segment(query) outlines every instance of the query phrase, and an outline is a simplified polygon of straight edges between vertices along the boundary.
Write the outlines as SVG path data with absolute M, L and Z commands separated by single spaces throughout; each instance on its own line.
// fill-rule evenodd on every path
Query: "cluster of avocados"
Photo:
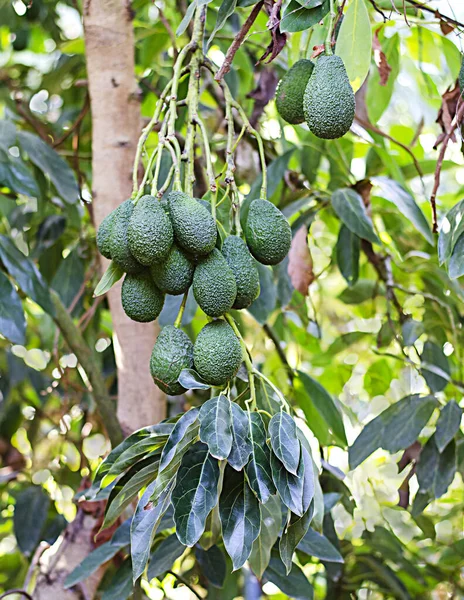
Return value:
M 283 77 L 279 82 L 276 92 L 276 107 L 281 117 L 290 124 L 298 124 L 306 122 L 311 132 L 318 137 L 324 139 L 333 139 L 340 138 L 348 132 L 353 122 L 355 114 L 355 97 L 342 59 L 336 55 L 321 55 L 315 63 L 306 59 L 297 61 Z
M 230 324 L 220 317 L 232 309 L 247 308 L 259 296 L 259 274 L 255 259 L 264 265 L 275 265 L 282 261 L 289 251 L 291 242 L 291 229 L 284 215 L 269 201 L 260 198 L 251 202 L 244 230 L 245 240 L 236 235 L 229 235 L 221 245 L 215 220 L 204 202 L 179 191 L 171 191 L 162 201 L 151 195 L 142 196 L 136 203 L 129 199 L 122 203 L 103 220 L 97 232 L 97 245 L 101 254 L 112 261 L 125 273 L 121 294 L 122 305 L 128 317 L 139 322 L 150 322 L 158 317 L 163 307 L 165 294 L 176 295 L 185 294 L 193 285 L 193 294 L 199 306 L 211 320 L 200 330 L 194 345 L 186 333 L 174 326 L 165 326 L 158 337 L 151 356 L 150 369 L 155 383 L 165 392 L 177 396 L 186 390 L 177 382 L 182 369 L 194 368 L 206 383 L 217 386 L 225 385 L 236 373 L 242 361 L 242 347 Z

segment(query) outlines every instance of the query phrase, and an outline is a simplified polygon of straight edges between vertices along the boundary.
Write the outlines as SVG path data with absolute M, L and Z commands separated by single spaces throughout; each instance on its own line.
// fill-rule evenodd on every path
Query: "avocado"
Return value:
M 459 88 L 460 86 L 461 96 L 463 96 L 464 94 L 464 56 L 463 54 L 461 61 L 461 66 L 458 78 Z
M 96 240 L 97 247 L 101 255 L 108 259 L 112 259 L 110 247 L 110 244 L 113 222 L 115 215 L 115 210 L 114 210 L 106 216 L 101 223 L 97 231 Z
M 128 239 L 128 230 L 129 224 L 134 208 L 133 202 L 129 199 L 119 205 L 115 211 L 112 220 L 112 229 L 109 244 L 109 252 L 113 260 L 124 272 L 134 274 L 142 271 L 143 267 L 135 258 L 130 251 Z
M 150 361 L 150 371 L 156 385 L 164 392 L 170 395 L 179 395 L 186 391 L 177 381 L 182 370 L 193 367 L 193 345 L 186 333 L 172 325 L 166 325 L 159 334 L 153 349 Z
M 278 112 L 283 119 L 289 123 L 294 124 L 298 124 L 304 122 L 303 98 L 306 87 L 314 67 L 314 63 L 308 59 L 303 59 L 296 62 L 284 75 L 278 84 L 276 91 L 276 105 Z
M 309 128 L 313 134 L 322 139 L 333 139 L 340 138 L 348 132 L 353 122 L 355 113 L 355 98 L 343 61 L 339 56 L 333 55 L 328 56 L 324 55 L 318 59 L 305 91 L 303 103 L 305 118 Z
M 152 276 L 159 289 L 164 292 L 171 295 L 177 295 L 185 293 L 192 283 L 195 267 L 194 265 L 184 252 L 174 244 L 171 248 L 165 260 L 162 262 L 151 267 Z
M 218 317 L 231 309 L 235 301 L 237 292 L 237 288 L 234 275 L 224 257 L 218 249 L 214 248 L 213 250 L 207 257 L 200 261 L 195 270 L 193 278 L 193 290 L 195 299 L 202 310 L 208 315 L 212 317 Z
M 270 202 L 263 199 L 258 199 L 251 202 L 248 213 L 245 228 L 245 235 L 248 246 L 253 256 L 261 263 L 267 265 L 275 265 L 282 261 L 288 253 L 291 243 L 292 237 L 290 225 L 281 211 Z
M 173 226 L 175 239 L 178 245 L 191 254 L 195 256 L 205 256 L 215 247 L 217 236 L 217 230 L 215 220 L 207 209 L 201 204 L 193 198 L 182 192 L 172 192 L 168 195 L 167 200 L 171 221 Z
M 123 308 L 127 316 L 133 320 L 139 322 L 148 322 L 153 321 L 159 316 L 164 304 L 164 295 L 156 286 L 153 281 L 149 271 L 145 270 L 143 272 L 135 274 L 127 274 L 123 282 L 121 292 L 121 299 Z
M 153 196 L 145 195 L 139 199 L 133 211 L 130 221 L 128 231 L 129 249 L 138 262 L 145 266 L 150 266 L 165 259 L 173 243 L 173 231 L 170 219 L 162 207 L 159 200 Z
M 205 325 L 198 335 L 194 345 L 194 367 L 199 374 L 206 382 L 217 386 L 226 384 L 237 372 L 243 359 L 241 345 L 232 328 L 228 323 L 223 320 L 217 320 Z
M 247 307 L 258 297 L 260 288 L 258 268 L 247 247 L 246 243 L 239 236 L 230 235 L 225 240 L 222 247 L 222 253 L 233 273 L 236 282 L 237 290 L 237 294 L 232 308 L 238 309 L 242 309 Z

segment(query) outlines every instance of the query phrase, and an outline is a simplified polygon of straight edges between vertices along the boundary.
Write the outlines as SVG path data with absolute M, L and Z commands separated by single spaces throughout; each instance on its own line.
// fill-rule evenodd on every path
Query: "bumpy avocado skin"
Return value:
M 153 196 L 145 195 L 139 199 L 133 211 L 130 221 L 128 231 L 129 249 L 138 262 L 145 266 L 150 266 L 165 259 L 173 243 L 173 230 L 169 217 L 163 209 L 158 199 Z
M 215 221 L 209 211 L 201 204 L 193 198 L 182 192 L 171 192 L 168 196 L 167 200 L 170 216 L 174 231 L 174 236 L 177 244 L 189 253 L 195 256 L 205 256 L 215 247 L 217 236 L 217 230 Z
M 161 291 L 171 295 L 177 295 L 185 293 L 192 284 L 195 266 L 183 251 L 174 244 L 171 248 L 165 260 L 162 262 L 151 267 L 151 271 L 154 281 Z
M 258 297 L 260 289 L 259 278 L 259 274 L 257 266 L 248 249 L 246 244 L 240 237 L 231 235 L 227 237 L 222 246 L 222 253 L 226 260 L 234 275 L 237 287 L 237 293 L 235 301 L 232 308 L 237 309 L 242 309 L 247 307 Z
M 461 60 L 461 66 L 458 78 L 458 81 L 461 93 L 461 96 L 464 96 L 464 55 Z
M 159 334 L 153 349 L 150 361 L 150 371 L 156 385 L 164 392 L 170 395 L 180 395 L 186 391 L 177 381 L 182 370 L 193 367 L 193 344 L 185 332 L 171 325 L 166 325 Z
M 224 257 L 218 249 L 214 248 L 212 252 L 197 265 L 193 279 L 193 290 L 195 299 L 202 310 L 208 315 L 212 317 L 219 317 L 232 308 L 236 298 L 237 288 L 234 275 L 227 263 Z
M 207 382 L 213 385 L 224 385 L 237 373 L 243 358 L 240 343 L 233 330 L 229 324 L 222 320 L 217 320 L 205 325 L 198 335 L 194 345 L 194 367 L 201 377 Z
M 128 239 L 128 230 L 130 219 L 132 215 L 134 207 L 131 200 L 125 200 L 114 212 L 113 223 L 109 246 L 112 259 L 124 272 L 134 274 L 142 271 L 143 267 L 135 258 L 130 251 Z
M 127 274 L 124 280 L 121 291 L 121 299 L 123 308 L 128 317 L 137 322 L 149 322 L 154 320 L 159 316 L 164 304 L 164 294 L 156 287 L 148 270 L 137 274 Z
M 245 229 L 245 235 L 248 246 L 253 256 L 261 263 L 267 265 L 275 265 L 282 261 L 288 253 L 291 243 L 292 237 L 290 225 L 281 211 L 270 202 L 262 199 L 258 199 L 251 202 L 247 218 Z
M 355 99 L 343 61 L 339 56 L 334 55 L 328 56 L 323 55 L 319 58 L 307 85 L 304 95 L 303 105 L 305 118 L 309 128 L 317 137 L 324 139 L 333 139 L 340 138 L 348 132 L 353 122 L 355 113 Z
M 111 250 L 110 243 L 113 225 L 114 216 L 116 215 L 114 210 L 107 215 L 101 223 L 97 231 L 96 240 L 97 247 L 101 255 L 108 259 L 112 258 L 111 254 Z
M 302 123 L 305 119 L 303 108 L 303 99 L 305 90 L 310 77 L 314 68 L 314 63 L 308 59 L 303 59 L 296 62 L 282 78 L 279 82 L 276 91 L 276 106 L 279 113 L 282 118 L 289 123 L 294 124 Z

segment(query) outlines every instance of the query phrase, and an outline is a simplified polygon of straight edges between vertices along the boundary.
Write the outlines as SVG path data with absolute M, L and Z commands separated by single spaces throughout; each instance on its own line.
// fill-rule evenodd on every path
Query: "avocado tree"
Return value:
M 1 5 L 3 60 L 0 132 L 0 306 L 1 382 L 0 428 L 2 532 L 0 546 L 3 597 L 132 599 L 149 598 L 458 598 L 463 594 L 462 479 L 464 468 L 462 341 L 463 260 L 461 124 L 464 112 L 460 35 L 464 27 L 464 9 L 452 1 L 446 8 L 413 0 L 205 1 L 166 3 L 19 1 Z

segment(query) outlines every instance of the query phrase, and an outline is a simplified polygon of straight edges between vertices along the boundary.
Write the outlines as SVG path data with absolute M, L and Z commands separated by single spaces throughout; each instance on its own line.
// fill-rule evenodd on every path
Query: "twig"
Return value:
M 290 382 L 293 382 L 294 377 L 294 373 L 292 368 L 289 363 L 284 351 L 280 345 L 280 341 L 271 326 L 266 323 L 263 326 L 263 330 L 273 343 L 280 359 L 287 371 Z
M 376 12 L 381 15 L 384 21 L 385 22 L 387 22 L 389 20 L 388 18 L 385 14 L 378 6 L 375 1 L 376 0 L 369 0 L 369 1 L 373 7 Z
M 24 590 L 20 589 L 12 589 L 0 595 L 0 599 L 6 598 L 8 596 L 15 594 L 19 594 L 23 596 L 29 600 L 33 600 L 33 598 L 29 593 Z
M 17 112 L 22 116 L 29 125 L 33 128 L 42 140 L 49 144 L 51 143 L 51 139 L 42 123 L 36 120 L 28 110 L 24 106 L 22 100 L 18 98 L 14 98 Z
M 338 13 L 336 20 L 333 27 L 331 43 L 334 47 L 336 43 L 336 34 L 338 25 L 343 15 L 344 8 L 347 1 L 348 0 L 343 0 L 341 5 L 339 6 Z
M 173 51 L 173 58 L 176 62 L 178 55 L 178 51 L 176 41 L 176 37 L 172 28 L 162 9 L 158 5 L 154 4 L 158 10 L 160 20 L 164 26 L 166 30 L 171 41 L 171 47 Z
M 83 106 L 76 119 L 69 129 L 57 140 L 53 142 L 52 146 L 55 148 L 61 145 L 68 137 L 74 133 L 74 131 L 80 127 L 80 125 L 88 112 L 90 107 L 90 96 L 88 92 L 87 93 L 84 102 Z
M 240 342 L 243 352 L 244 361 L 247 369 L 250 389 L 251 403 L 251 410 L 255 410 L 257 405 L 256 394 L 255 382 L 254 375 L 255 370 L 254 370 L 249 351 L 243 338 L 232 316 L 226 313 L 225 317 L 228 323 L 229 323 Z M 245 401 L 246 404 L 249 401 Z
M 334 4 L 334 0 L 330 0 L 329 22 L 327 32 L 326 38 L 324 44 L 325 52 L 328 56 L 333 54 L 332 49 L 332 35 L 334 31 L 334 27 L 335 19 L 337 15 L 335 12 Z
M 454 19 L 443 14 L 437 10 L 433 8 L 421 3 L 416 0 L 405 0 L 410 4 L 426 12 L 428 12 L 445 21 L 458 27 L 464 27 L 464 23 L 462 23 Z
M 166 571 L 173 576 L 180 582 L 188 588 L 195 596 L 197 598 L 200 600 L 203 600 L 201 596 L 197 593 L 195 589 L 191 586 L 187 580 L 186 580 L 180 575 L 170 570 Z

